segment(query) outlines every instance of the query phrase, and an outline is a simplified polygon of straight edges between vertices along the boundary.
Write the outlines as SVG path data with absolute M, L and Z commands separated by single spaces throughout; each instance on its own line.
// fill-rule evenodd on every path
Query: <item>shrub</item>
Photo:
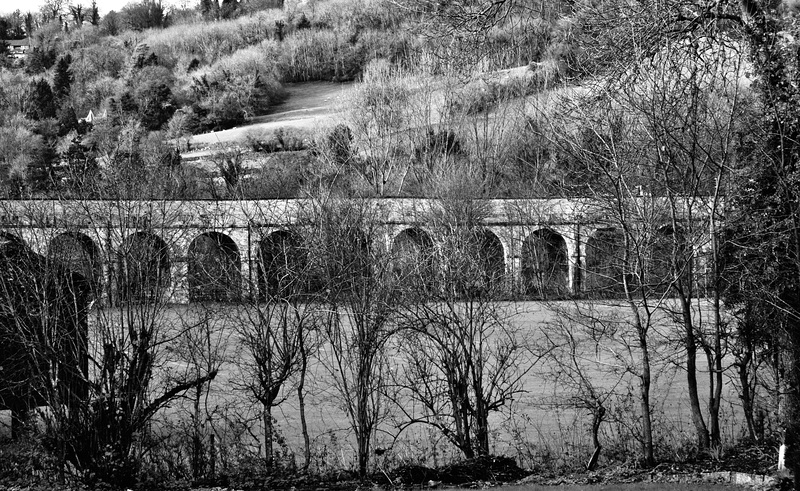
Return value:
M 346 124 L 339 124 L 328 134 L 327 141 L 328 150 L 331 154 L 332 160 L 339 165 L 345 165 L 349 163 L 353 156 L 353 150 L 352 146 L 353 140 L 353 135 L 351 130 Z
M 62 491 L 77 491 L 88 490 L 88 487 L 70 478 L 63 482 L 59 477 L 59 468 L 57 460 L 51 455 L 45 452 L 41 441 L 37 438 L 26 438 L 17 442 L 0 445 L 0 489 L 23 489 L 31 491 L 43 491 L 47 490 Z
M 308 131 L 300 128 L 282 127 L 272 132 L 253 130 L 249 131 L 245 137 L 248 145 L 253 151 L 264 153 L 287 152 L 292 152 L 312 149 L 313 135 Z
M 269 107 L 284 97 L 284 90 L 275 77 L 275 69 L 269 55 L 277 45 L 272 41 L 266 41 L 259 46 L 246 48 L 208 67 L 201 68 L 189 75 L 184 75 L 181 83 L 190 87 L 192 102 L 207 112 L 208 121 L 200 124 L 201 127 L 226 128 L 239 124 L 248 118 L 262 113 Z M 200 113 L 195 109 L 194 114 Z
M 309 166 L 313 160 L 311 151 L 303 151 L 274 153 L 267 157 L 259 160 L 257 165 L 258 169 L 247 175 L 242 181 L 240 185 L 242 196 L 248 199 L 281 199 L 296 198 L 301 195 L 301 190 L 307 180 Z

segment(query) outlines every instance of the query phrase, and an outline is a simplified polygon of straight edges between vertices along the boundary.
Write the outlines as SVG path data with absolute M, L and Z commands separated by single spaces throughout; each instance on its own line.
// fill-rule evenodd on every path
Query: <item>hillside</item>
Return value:
M 543 60 L 548 67 L 548 79 L 556 80 L 563 69 L 546 47 L 565 28 L 556 21 L 561 6 L 543 12 L 515 11 L 506 25 L 498 25 L 479 39 L 444 46 L 433 12 L 384 0 L 330 0 L 306 3 L 287 2 L 277 9 L 275 2 L 227 3 L 227 8 L 202 6 L 180 10 L 143 10 L 152 4 L 145 0 L 101 19 L 92 17 L 83 24 L 60 26 L 48 12 L 30 18 L 36 50 L 26 58 L 7 62 L 0 72 L 4 105 L 0 112 L 0 130 L 9 144 L 0 155 L 0 173 L 5 192 L 47 195 L 73 179 L 65 174 L 88 174 L 70 163 L 70 152 L 87 156 L 89 167 L 105 166 L 131 151 L 121 148 L 162 141 L 151 149 L 138 148 L 135 152 L 143 167 L 152 167 L 159 160 L 170 160 L 170 142 L 190 142 L 195 148 L 232 142 L 266 137 L 280 129 L 303 132 L 314 126 L 308 148 L 325 146 L 327 136 L 316 122 L 331 111 L 298 96 L 299 87 L 321 87 L 325 85 L 293 85 L 311 82 L 340 83 L 362 81 L 369 66 L 375 65 L 380 77 L 395 79 L 398 84 L 431 83 L 442 77 L 459 86 L 458 80 Z M 396 120 L 392 131 L 427 133 L 450 123 L 419 119 L 410 125 Z M 407 189 L 393 184 L 391 194 L 427 193 L 419 184 Z M 415 112 L 442 111 L 442 102 L 418 103 Z M 336 124 L 359 125 L 346 110 Z M 24 30 L 24 18 L 10 16 L 7 23 Z M 77 122 L 91 111 L 98 118 L 91 125 Z M 348 185 L 375 187 L 353 175 Z M 359 148 L 357 153 L 370 158 L 368 149 Z M 349 110 L 367 106 L 344 103 Z M 324 163 L 309 162 L 310 167 L 325 167 Z M 405 153 L 417 151 L 403 143 Z M 481 52 L 485 55 L 478 61 L 470 59 Z M 357 146 L 362 135 L 352 135 Z M 189 184 L 182 189 L 198 188 L 198 184 Z

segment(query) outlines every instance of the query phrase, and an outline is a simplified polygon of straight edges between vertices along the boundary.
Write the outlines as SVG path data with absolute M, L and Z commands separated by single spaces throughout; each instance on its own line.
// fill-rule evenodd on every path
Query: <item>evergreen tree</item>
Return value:
M 28 167 L 27 179 L 30 190 L 34 193 L 40 194 L 49 192 L 53 189 L 56 158 L 57 156 L 53 146 L 49 144 L 44 144 L 41 148 L 40 152 Z
M 8 21 L 5 17 L 1 16 L 0 17 L 0 41 L 4 41 L 9 38 L 8 37 Z
M 138 106 L 135 99 L 128 90 L 120 95 L 118 107 L 118 111 L 123 114 L 128 113 L 134 113 L 138 112 Z
M 212 20 L 218 18 L 219 11 L 219 7 L 218 0 L 201 0 L 200 5 L 201 14 L 207 19 Z
M 152 85 L 148 91 L 144 93 L 146 96 L 141 98 L 138 105 L 139 109 L 139 116 L 144 126 L 150 130 L 158 130 L 171 118 L 175 111 L 171 90 L 166 84 L 161 83 Z
M 90 23 L 94 26 L 98 26 L 100 21 L 100 17 L 95 0 L 93 0 L 89 12 L 89 19 Z
M 74 79 L 70 68 L 71 62 L 71 56 L 68 54 L 59 59 L 56 65 L 53 81 L 53 91 L 54 95 L 58 101 L 61 101 L 68 97 L 70 93 L 71 85 Z
M 25 107 L 25 116 L 30 119 L 36 121 L 47 118 L 55 118 L 57 106 L 53 92 L 49 83 L 44 79 L 38 79 L 31 82 L 28 90 Z
M 120 23 L 119 16 L 116 12 L 112 10 L 105 15 L 102 20 L 102 25 L 101 27 L 104 33 L 110 36 L 115 36 L 119 33 L 120 27 Z
M 64 136 L 73 130 L 77 131 L 78 127 L 78 120 L 73 105 L 65 105 L 58 110 L 58 136 Z
M 29 39 L 33 34 L 34 24 L 34 21 L 33 16 L 31 12 L 28 12 L 25 17 L 25 29 L 26 35 Z
M 7 33 L 8 23 L 4 17 L 0 16 L 0 65 L 4 64 L 6 60 L 5 54 L 8 49 L 8 45 L 6 41 L 7 37 Z
M 232 18 L 236 16 L 239 6 L 238 0 L 222 0 L 222 4 L 220 8 L 220 17 L 224 19 Z

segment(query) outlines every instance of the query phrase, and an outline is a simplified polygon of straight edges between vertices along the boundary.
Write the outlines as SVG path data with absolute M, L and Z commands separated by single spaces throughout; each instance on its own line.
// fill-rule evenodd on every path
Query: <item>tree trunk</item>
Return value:
M 195 389 L 193 423 L 192 448 L 192 475 L 194 480 L 198 481 L 201 477 L 203 473 L 203 447 L 200 423 L 200 403 L 202 395 L 202 388 L 199 384 Z
M 607 411 L 600 401 L 597 401 L 597 406 L 593 409 L 592 414 L 593 418 L 592 423 L 592 436 L 594 447 L 594 451 L 587 465 L 587 470 L 591 471 L 595 471 L 602 447 L 602 446 L 599 440 L 599 433 L 601 425 Z
M 364 479 L 367 477 L 369 458 L 370 439 L 372 431 L 372 421 L 369 414 L 370 406 L 370 396 L 369 389 L 372 381 L 371 366 L 364 358 L 368 357 L 365 353 L 361 353 L 358 386 L 356 390 L 356 433 L 357 445 L 359 478 Z M 368 343 L 362 341 L 361 350 Z
M 753 355 L 751 348 L 747 347 L 744 355 L 735 363 L 740 383 L 742 387 L 740 397 L 742 404 L 743 410 L 747 425 L 749 438 L 753 441 L 757 441 L 756 427 L 754 413 L 754 398 L 750 389 L 749 372 L 748 367 Z
M 710 366 L 711 370 L 710 376 L 711 382 L 710 388 L 709 407 L 710 438 L 713 445 L 721 445 L 721 432 L 719 418 L 722 394 L 722 376 L 723 370 L 722 363 L 721 334 L 718 327 L 715 335 L 714 358 L 714 365 Z
M 301 427 L 304 444 L 304 457 L 303 472 L 307 472 L 310 465 L 311 457 L 310 439 L 307 424 L 305 411 L 304 388 L 305 379 L 307 367 L 307 356 L 305 348 L 305 342 L 302 342 L 300 347 L 301 357 L 300 379 L 297 390 L 298 396 Z
M 652 419 L 650 403 L 651 373 L 649 354 L 649 350 L 646 335 L 640 333 L 640 347 L 642 351 L 642 370 L 640 378 L 641 409 L 642 413 L 642 447 L 644 460 L 647 466 L 651 466 L 655 465 L 652 428 Z M 638 326 L 641 332 L 642 327 Z
M 479 400 L 477 393 L 476 396 L 476 414 L 475 418 L 476 426 L 476 440 L 477 452 L 479 456 L 489 456 L 489 437 L 488 414 L 485 408 L 485 403 Z
M 13 441 L 19 441 L 23 436 L 23 431 L 26 418 L 27 420 L 28 413 L 27 409 L 19 408 L 12 408 L 11 413 L 11 437 Z
M 368 395 L 361 393 L 359 397 L 357 412 L 358 414 L 358 422 L 357 420 L 358 431 L 356 432 L 358 457 L 358 464 L 359 478 L 364 479 L 367 477 L 369 454 L 371 428 L 367 413 L 368 409 L 367 402 Z
M 263 404 L 263 411 L 264 441 L 265 462 L 268 469 L 272 469 L 273 465 L 273 426 L 271 412 L 271 404 Z
M 714 229 L 713 214 L 712 215 L 711 227 L 712 253 L 712 270 L 714 282 L 714 293 L 713 297 L 714 307 L 714 326 L 715 330 L 714 339 L 714 352 L 715 362 L 713 370 L 713 375 L 716 385 L 709 404 L 710 413 L 711 439 L 712 444 L 717 445 L 721 445 L 721 433 L 719 419 L 722 397 L 723 371 L 722 359 L 723 355 L 722 348 L 722 338 L 721 301 L 720 297 L 721 283 L 719 268 L 719 256 L 718 251 L 717 236 Z
M 682 313 L 684 332 L 684 346 L 686 350 L 686 366 L 687 386 L 690 403 L 691 415 L 695 430 L 698 448 L 703 450 L 709 448 L 709 433 L 704 420 L 698 393 L 697 370 L 697 342 L 695 336 L 692 318 L 691 306 L 682 291 L 679 292 L 682 309 Z

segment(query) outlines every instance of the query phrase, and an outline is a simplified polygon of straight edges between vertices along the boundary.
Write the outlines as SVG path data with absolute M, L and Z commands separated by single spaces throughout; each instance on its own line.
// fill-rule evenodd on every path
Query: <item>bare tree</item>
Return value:
M 740 82 L 744 67 L 742 55 L 724 45 L 697 38 L 676 42 L 631 73 L 628 82 L 612 92 L 612 97 L 634 114 L 642 128 L 648 151 L 642 155 L 640 166 L 653 169 L 645 188 L 648 193 L 660 196 L 669 204 L 667 222 L 663 225 L 665 262 L 658 272 L 663 275 L 664 293 L 677 298 L 675 307 L 669 307 L 682 331 L 680 342 L 686 352 L 686 377 L 699 448 L 720 444 L 719 416 L 722 397 L 726 332 L 720 296 L 719 224 L 723 216 L 722 197 L 729 185 L 729 177 L 741 152 L 740 142 L 752 123 L 745 110 L 749 99 Z M 705 353 L 709 371 L 708 425 L 703 416 L 697 382 L 697 349 Z M 700 268 L 706 268 L 706 279 L 702 282 Z M 711 294 L 710 303 L 702 300 L 703 294 Z
M 396 195 L 402 190 L 410 164 L 410 156 L 404 144 L 406 140 L 403 133 L 408 119 L 409 102 L 413 93 L 408 81 L 401 70 L 393 67 L 385 60 L 376 60 L 366 68 L 363 82 L 359 84 L 349 97 L 347 111 L 349 127 L 348 137 L 352 137 L 353 148 L 344 155 L 342 146 L 344 142 L 340 136 L 331 148 L 331 161 L 339 165 L 342 171 L 352 173 L 365 183 L 371 195 L 377 196 Z
M 400 427 L 423 422 L 437 429 L 468 458 L 488 455 L 490 450 L 489 414 L 500 410 L 522 391 L 522 379 L 535 363 L 525 336 L 511 319 L 516 313 L 514 303 L 502 300 L 507 290 L 502 247 L 496 237 L 481 225 L 489 212 L 486 202 L 467 199 L 447 198 L 428 212 L 423 219 L 432 229 L 431 236 L 420 230 L 400 238 L 415 242 L 415 249 L 395 245 L 397 263 L 405 266 L 397 270 L 399 281 L 405 285 L 403 308 L 400 312 L 401 341 L 397 343 L 404 362 L 394 381 L 402 388 L 398 405 L 407 418 Z
M 395 329 L 395 316 L 398 300 L 391 263 L 380 233 L 382 211 L 375 204 L 355 199 L 338 199 L 330 197 L 324 200 L 314 200 L 306 215 L 318 228 L 309 241 L 321 309 L 320 332 L 326 349 L 321 361 L 329 373 L 355 434 L 359 477 L 363 478 L 367 475 L 373 440 L 379 424 L 386 416 L 388 403 L 383 399 L 387 383 L 388 360 L 386 346 Z
M 591 457 L 587 463 L 588 470 L 593 471 L 597 466 L 603 445 L 600 440 L 600 434 L 603 423 L 613 417 L 610 411 L 622 397 L 619 388 L 627 388 L 626 370 L 610 355 L 613 351 L 602 329 L 587 329 L 586 319 L 593 315 L 587 310 L 576 309 L 572 312 L 557 308 L 555 320 L 542 326 L 537 341 L 538 351 L 544 359 L 544 365 L 550 368 L 547 375 L 556 388 L 552 401 L 548 401 L 548 407 L 575 409 L 588 412 L 591 417 L 591 433 L 594 449 Z M 605 325 L 609 325 L 607 315 Z
M 48 252 L 46 261 L 39 260 L 41 273 L 30 277 L 31 283 L 23 288 L 30 297 L 28 317 L 46 330 L 15 328 L 24 340 L 29 359 L 38 359 L 36 380 L 48 381 L 37 398 L 50 409 L 47 420 L 60 462 L 108 482 L 128 483 L 133 481 L 147 450 L 139 445 L 149 422 L 159 410 L 191 388 L 201 386 L 214 378 L 217 372 L 186 373 L 179 377 L 167 377 L 166 367 L 171 355 L 167 347 L 185 331 L 194 327 L 187 320 L 169 315 L 169 306 L 177 292 L 173 265 L 175 245 L 181 234 L 170 228 L 178 222 L 176 204 L 115 201 L 96 202 L 77 200 L 69 202 L 46 201 L 7 203 L 29 226 L 39 230 L 34 247 Z M 55 390 L 63 373 L 61 366 L 73 366 L 68 378 L 83 387 L 83 394 L 75 403 L 66 401 L 64 390 Z M 67 299 L 87 298 L 74 304 L 71 325 L 66 312 L 49 311 Z M 76 285 L 82 285 L 86 292 L 78 294 L 74 287 L 56 288 L 55 279 L 66 275 Z M 78 313 L 86 319 L 81 329 L 74 319 Z M 96 301 L 89 312 L 88 297 Z M 55 222 L 57 216 L 60 228 L 50 228 Z M 65 344 L 67 339 L 73 339 L 72 348 Z
M 617 326 L 611 331 L 623 343 L 625 356 L 620 355 L 620 363 L 638 379 L 641 423 L 642 456 L 647 465 L 654 464 L 652 418 L 652 338 L 662 323 L 665 288 L 671 281 L 665 270 L 663 247 L 664 224 L 669 224 L 668 208 L 663 199 L 642 192 L 641 186 L 648 181 L 647 168 L 639 168 L 639 156 L 647 150 L 641 146 L 644 142 L 637 133 L 640 128 L 634 116 L 605 99 L 587 100 L 577 96 L 572 102 L 564 101 L 563 119 L 553 125 L 559 151 L 581 176 L 577 183 L 592 199 L 589 209 L 585 211 L 588 220 L 601 224 L 595 236 L 589 238 L 586 248 L 587 289 L 598 289 L 599 295 L 617 298 L 628 313 L 628 318 L 607 321 Z M 591 316 L 586 318 L 587 325 L 602 327 L 606 324 Z M 577 117 L 582 121 L 580 132 L 575 132 Z M 599 261 L 606 261 L 601 270 L 596 270 Z
M 290 228 L 267 235 L 260 236 L 255 279 L 250 286 L 250 293 L 242 304 L 233 310 L 239 344 L 245 354 L 240 365 L 243 380 L 238 385 L 260 404 L 264 435 L 264 451 L 267 467 L 273 467 L 273 441 L 276 437 L 273 410 L 296 390 L 299 399 L 304 441 L 305 469 L 310 464 L 310 442 L 305 420 L 304 387 L 316 320 L 316 310 L 309 292 L 311 265 L 301 231 Z M 252 219 L 269 220 L 266 210 L 255 210 Z
M 175 361 L 165 375 L 166 380 L 203 379 L 205 374 L 221 371 L 225 365 L 231 363 L 233 354 L 228 312 L 225 305 L 211 303 L 193 304 L 185 309 L 173 308 L 172 314 L 182 317 L 191 328 L 184 331 L 172 344 L 169 349 Z M 174 434 L 157 435 L 156 438 L 188 438 L 188 467 L 191 471 L 191 479 L 196 482 L 206 479 L 215 479 L 217 475 L 217 454 L 216 449 L 221 413 L 233 403 L 224 396 L 211 399 L 212 391 L 219 392 L 226 388 L 212 387 L 214 380 L 206 380 L 188 390 L 183 400 L 177 402 L 179 417 L 173 413 L 163 416 L 161 423 Z M 185 422 L 188 417 L 188 427 L 184 426 L 176 430 L 176 426 L 182 426 Z

